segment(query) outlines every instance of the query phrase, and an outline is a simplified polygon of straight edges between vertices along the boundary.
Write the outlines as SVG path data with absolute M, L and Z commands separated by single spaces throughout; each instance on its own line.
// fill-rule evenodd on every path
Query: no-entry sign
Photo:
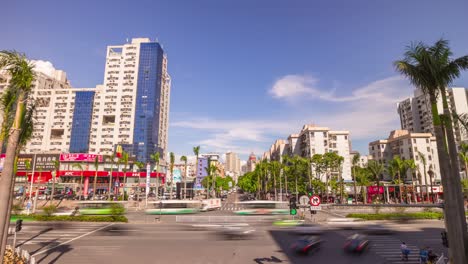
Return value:
M 310 202 L 310 203 L 312 207 L 317 206 L 317 207 L 320 206 L 321 202 L 320 197 L 315 195 L 313 195 L 312 197 L 311 195 Z

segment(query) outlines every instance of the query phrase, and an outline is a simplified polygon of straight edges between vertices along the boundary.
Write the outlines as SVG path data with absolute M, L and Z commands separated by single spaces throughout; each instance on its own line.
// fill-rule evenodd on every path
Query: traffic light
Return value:
M 314 188 L 312 187 L 307 189 L 308 195 L 309 197 L 313 196 L 314 190 Z
M 448 248 L 448 244 L 447 233 L 448 232 L 445 231 L 441 232 L 442 244 L 446 247 Z
M 297 208 L 296 199 L 295 197 L 291 197 L 289 201 L 290 213 L 290 215 L 296 215 L 297 213 Z
M 22 227 L 22 224 L 23 220 L 19 219 L 16 221 L 15 231 L 17 232 L 21 231 Z

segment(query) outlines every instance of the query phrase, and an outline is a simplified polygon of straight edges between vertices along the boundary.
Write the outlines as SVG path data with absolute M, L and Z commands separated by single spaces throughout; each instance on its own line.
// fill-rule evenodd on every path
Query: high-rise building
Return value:
M 72 123 L 74 108 L 75 93 L 77 90 L 72 89 L 64 71 L 54 69 L 51 64 L 47 69 L 41 66 L 48 63 L 41 61 L 32 61 L 39 66 L 36 69 L 36 77 L 32 85 L 30 96 L 36 103 L 34 128 L 31 140 L 28 141 L 25 147 L 22 151 L 26 153 L 55 152 L 68 152 L 71 135 Z M 0 73 L 0 93 L 3 93 L 8 86 L 10 78 L 5 72 Z
M 232 152 L 228 152 L 227 154 L 226 152 L 226 157 L 225 164 L 226 162 L 225 170 L 228 172 L 235 174 L 239 174 L 240 172 L 240 160 L 237 154 L 237 153 Z
M 150 155 L 156 152 L 160 152 L 162 157 L 167 157 L 169 106 L 171 80 L 167 70 L 167 57 L 159 43 L 151 41 L 147 38 L 134 38 L 131 42 L 123 45 L 107 47 L 106 61 L 104 77 L 104 85 L 97 89 L 95 95 L 91 129 L 90 152 L 108 155 L 112 154 L 117 144 L 121 146 L 138 160 L 146 162 L 150 160 Z
M 420 89 L 415 89 L 414 96 L 406 99 L 397 105 L 397 109 L 400 117 L 401 129 L 417 133 L 430 133 L 434 135 L 434 129 L 432 121 L 432 113 L 430 100 L 428 95 L 423 94 Z M 450 110 L 455 113 L 460 114 L 468 113 L 468 102 L 467 89 L 460 87 L 455 87 L 453 88 L 447 89 L 447 95 L 449 107 Z M 468 132 L 460 128 L 458 122 L 453 122 L 454 134 L 458 147 L 463 142 L 468 140 Z M 439 95 L 437 103 L 439 114 L 443 113 L 442 99 Z
M 248 172 L 253 172 L 255 169 L 257 163 L 257 159 L 254 153 L 252 152 L 249 157 L 247 161 L 247 165 L 246 163 L 247 169 L 246 167 L 247 171 Z
M 434 176 L 433 180 L 440 179 L 440 172 L 436 140 L 430 133 L 414 133 L 407 130 L 396 130 L 391 132 L 389 137 L 386 139 L 374 141 L 369 143 L 369 153 L 372 158 L 373 159 L 387 166 L 389 166 L 390 161 L 396 156 L 398 156 L 403 160 L 413 159 L 417 168 L 416 172 L 408 170 L 405 176 L 402 175 L 402 180 L 411 181 L 417 179 L 421 176 L 421 181 L 425 186 L 424 172 L 432 171 Z M 421 153 L 426 161 L 426 165 L 424 166 L 423 160 L 420 156 Z M 390 176 L 385 173 L 386 180 L 391 180 Z
M 350 154 L 350 158 L 351 164 L 353 160 L 355 155 L 359 155 L 359 158 L 357 165 L 362 168 L 366 167 L 368 162 L 368 161 L 372 159 L 372 156 L 370 155 L 360 155 L 361 154 L 357 151 L 351 151 Z
M 95 93 L 95 89 L 83 89 L 81 90 L 75 89 L 75 103 L 71 133 L 69 152 L 72 153 L 89 153 L 89 148 L 91 125 L 92 114 L 93 108 L 93 104 Z

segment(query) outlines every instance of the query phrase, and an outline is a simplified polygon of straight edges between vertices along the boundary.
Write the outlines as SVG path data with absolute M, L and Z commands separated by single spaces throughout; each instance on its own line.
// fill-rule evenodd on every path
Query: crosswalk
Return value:
M 224 211 L 233 211 L 242 210 L 242 207 L 234 203 L 224 203 L 219 210 Z
M 394 237 L 388 236 L 370 236 L 368 237 L 371 242 L 370 246 L 370 250 L 374 252 L 378 255 L 382 257 L 389 263 L 400 264 L 398 263 L 415 264 L 419 264 L 419 248 L 413 245 L 407 244 L 407 246 L 410 251 L 407 261 L 401 260 L 401 253 L 400 246 L 402 242 L 398 239 Z
M 17 233 L 16 242 L 17 246 L 33 248 L 58 245 L 98 229 L 105 226 L 107 224 L 99 223 L 73 223 L 57 224 L 29 223 L 24 223 L 21 231 Z M 9 245 L 12 243 L 14 235 L 10 234 L 8 238 Z

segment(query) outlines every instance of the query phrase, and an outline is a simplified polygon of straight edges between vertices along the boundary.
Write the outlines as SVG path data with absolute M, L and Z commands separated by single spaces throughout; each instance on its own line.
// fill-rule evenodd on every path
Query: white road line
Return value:
M 113 223 L 110 224 L 89 232 L 82 235 L 69 240 L 59 244 L 59 245 L 54 246 L 46 249 L 34 254 L 34 255 L 31 256 L 36 256 L 47 252 L 60 246 L 64 245 L 81 238 L 89 235 L 96 232 L 108 227 L 109 227 L 115 224 Z

